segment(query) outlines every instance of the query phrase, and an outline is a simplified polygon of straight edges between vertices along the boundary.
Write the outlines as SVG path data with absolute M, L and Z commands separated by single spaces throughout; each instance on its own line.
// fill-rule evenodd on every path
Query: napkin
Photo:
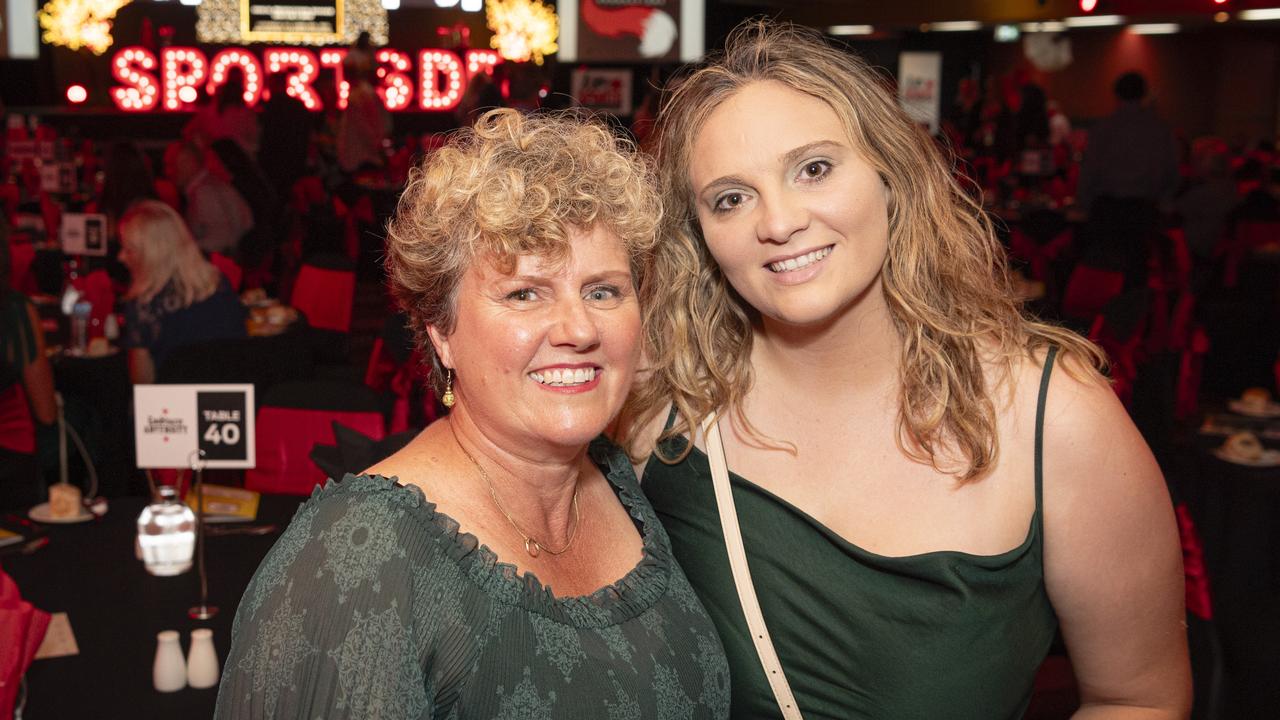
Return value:
M 356 473 L 386 458 L 405 446 L 417 433 L 412 431 L 394 434 L 380 440 L 375 440 L 336 421 L 332 423 L 336 445 L 315 444 L 310 454 L 311 460 L 331 478 L 340 479 L 348 472 Z
M 44 638 L 50 619 L 49 614 L 36 608 L 21 598 L 15 582 L 0 568 L 0 720 L 7 720 L 11 718 L 21 679 Z

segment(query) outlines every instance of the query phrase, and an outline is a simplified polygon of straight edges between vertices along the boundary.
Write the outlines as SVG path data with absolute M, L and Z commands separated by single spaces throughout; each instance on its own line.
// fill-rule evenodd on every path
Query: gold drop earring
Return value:
M 447 408 L 451 408 L 455 405 L 456 401 L 452 386 L 452 369 L 446 369 L 447 374 L 446 379 L 446 385 L 445 390 L 441 398 L 441 403 Z

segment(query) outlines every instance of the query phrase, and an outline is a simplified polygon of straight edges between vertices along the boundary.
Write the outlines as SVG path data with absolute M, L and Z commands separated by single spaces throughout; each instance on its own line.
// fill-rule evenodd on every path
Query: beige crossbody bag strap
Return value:
M 735 585 L 751 636 L 766 676 L 784 720 L 803 720 L 772 643 L 751 579 L 728 475 L 727 462 L 716 418 L 709 416 L 702 423 L 717 505 Z

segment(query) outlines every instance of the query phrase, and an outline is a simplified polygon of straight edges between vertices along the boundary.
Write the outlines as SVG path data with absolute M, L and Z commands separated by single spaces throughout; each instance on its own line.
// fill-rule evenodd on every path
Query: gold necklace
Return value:
M 530 556 L 536 558 L 542 550 L 554 556 L 560 555 L 568 550 L 575 540 L 580 523 L 580 513 L 578 501 L 578 478 L 575 478 L 575 487 L 572 499 L 574 514 L 574 525 L 570 536 L 562 548 L 554 549 L 545 545 L 525 532 L 508 511 L 504 507 L 498 497 L 494 486 L 489 475 L 475 457 L 471 455 L 459 440 L 451 422 L 450 429 L 459 448 L 475 467 L 482 478 L 485 482 L 493 502 L 515 530 L 520 534 L 524 541 L 524 548 Z

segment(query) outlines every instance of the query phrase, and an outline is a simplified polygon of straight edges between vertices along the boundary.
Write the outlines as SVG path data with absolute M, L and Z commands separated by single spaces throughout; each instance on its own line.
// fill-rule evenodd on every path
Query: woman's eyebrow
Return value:
M 806 156 L 818 150 L 838 149 L 842 147 L 841 143 L 830 140 L 820 140 L 797 147 L 782 154 L 779 159 L 780 163 L 784 165 L 789 165 L 802 159 Z

